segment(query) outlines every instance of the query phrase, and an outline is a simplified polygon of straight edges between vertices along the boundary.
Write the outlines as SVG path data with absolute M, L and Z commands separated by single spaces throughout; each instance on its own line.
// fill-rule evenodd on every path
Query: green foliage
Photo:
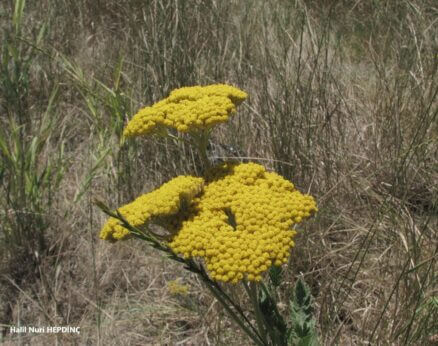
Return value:
M 272 344 L 281 346 L 283 345 L 287 345 L 287 326 L 283 318 L 279 312 L 277 308 L 277 303 L 269 293 L 265 286 L 262 284 L 260 292 L 259 304 L 261 313 L 263 314 L 263 318 Z
M 283 279 L 283 272 L 281 267 L 279 266 L 272 266 L 269 270 L 269 277 L 271 282 L 274 287 L 274 288 L 278 288 L 280 285 Z
M 422 335 L 426 335 L 430 338 L 436 337 L 438 334 L 438 325 L 436 322 L 438 319 L 438 296 L 433 296 L 423 300 L 423 301 L 415 313 L 414 319 L 418 320 L 421 327 L 416 330 L 409 339 L 409 343 L 414 343 L 421 340 Z
M 45 26 L 42 25 L 32 43 L 27 42 L 24 36 L 24 1 L 16 1 L 11 27 L 3 28 L 3 37 L 1 43 L 0 76 L 0 191 L 0 207 L 5 213 L 0 224 L 0 239 L 3 250 L 2 255 L 9 256 L 13 262 L 14 256 L 23 252 L 41 254 L 47 249 L 45 234 L 49 222 L 45 214 L 50 210 L 53 200 L 53 196 L 63 177 L 64 144 L 61 136 L 56 130 L 59 126 L 59 115 L 56 111 L 59 90 L 57 86 L 53 86 L 46 104 L 36 107 L 30 98 L 35 66 L 39 64 L 40 53 L 35 47 L 40 44 L 45 34 Z M 52 138 L 56 133 L 58 137 L 57 142 L 58 148 L 50 153 Z
M 313 315 L 312 298 L 310 289 L 302 279 L 298 279 L 295 288 L 293 296 L 290 301 L 290 306 L 291 312 L 290 316 L 291 326 L 288 332 L 288 341 L 290 345 L 311 346 L 319 345 L 316 330 L 316 322 Z

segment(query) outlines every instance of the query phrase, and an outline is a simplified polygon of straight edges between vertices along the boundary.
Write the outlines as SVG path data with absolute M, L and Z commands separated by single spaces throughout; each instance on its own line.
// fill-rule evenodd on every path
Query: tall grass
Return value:
M 0 295 L 2 299 L 1 316 L 2 324 L 13 318 L 13 306 L 17 301 L 17 290 L 24 286 L 31 287 L 37 281 L 46 291 L 46 298 L 56 301 L 52 291 L 53 285 L 46 281 L 44 266 L 47 257 L 55 253 L 58 240 L 49 238 L 48 231 L 52 224 L 51 215 L 58 201 L 57 190 L 64 174 L 64 155 L 63 132 L 60 116 L 57 110 L 59 90 L 55 80 L 46 80 L 44 74 L 45 63 L 36 47 L 40 45 L 46 33 L 44 24 L 36 27 L 36 35 L 30 37 L 25 26 L 24 1 L 17 1 L 8 26 L 2 27 L 0 74 L 0 197 L 1 215 L 0 230 L 1 266 L 0 271 L 2 288 Z M 36 303 L 42 313 L 46 313 L 43 297 L 38 297 Z M 55 307 L 56 315 L 60 312 Z M 53 321 L 53 317 L 45 316 Z
M 181 277 L 191 287 L 186 302 L 172 296 L 162 288 L 181 274 L 180 269 L 135 242 L 114 247 L 90 241 L 90 225 L 98 230 L 104 216 L 90 210 L 89 200 L 97 196 L 117 206 L 179 174 L 198 170 L 194 152 L 183 146 L 183 157 L 168 140 L 119 143 L 123 125 L 139 108 L 163 98 L 176 87 L 217 82 L 231 83 L 248 92 L 251 98 L 232 122 L 213 134 L 220 142 L 231 144 L 242 153 L 241 159 L 259 161 L 297 183 L 301 190 L 310 190 L 319 203 L 319 214 L 301 230 L 284 278 L 291 284 L 302 274 L 315 296 L 316 327 L 323 344 L 432 344 L 437 338 L 437 310 L 438 110 L 437 8 L 433 1 L 275 1 L 139 1 L 73 2 L 44 0 L 37 2 L 11 1 L 0 4 L 1 25 L 0 98 L 0 193 L 1 315 L 4 342 L 15 342 L 19 336 L 34 344 L 65 342 L 113 344 L 127 343 L 245 343 L 193 277 Z M 39 324 L 52 324 L 56 321 L 82 327 L 81 335 L 13 335 L 6 326 Z M 279 287 L 280 301 L 288 301 L 292 293 L 287 287 Z

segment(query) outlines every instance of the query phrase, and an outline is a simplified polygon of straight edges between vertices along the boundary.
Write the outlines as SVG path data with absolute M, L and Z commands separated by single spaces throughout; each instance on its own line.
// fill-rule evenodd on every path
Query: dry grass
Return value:
M 106 218 L 89 203 L 96 196 L 115 207 L 177 175 L 197 171 L 195 156 L 188 147 L 177 148 L 169 141 L 144 139 L 119 147 L 119 138 L 124 122 L 142 106 L 157 101 L 176 87 L 227 81 L 248 92 L 250 97 L 230 124 L 219 127 L 213 137 L 240 150 L 243 160 L 256 160 L 274 169 L 316 197 L 320 212 L 299 232 L 280 294 L 285 303 L 296 277 L 302 274 L 314 294 L 321 344 L 432 344 L 438 337 L 437 219 L 438 209 L 438 20 L 438 9 L 434 1 L 325 2 L 315 1 L 238 2 L 153 0 L 144 2 L 132 0 L 119 2 L 27 2 L 18 33 L 13 24 L 14 1 L 0 5 L 2 50 L 0 96 L 0 152 L 0 325 L 4 328 L 0 340 L 6 344 L 72 344 L 133 345 L 214 344 L 242 345 L 248 343 L 194 277 L 137 241 L 111 245 L 97 240 L 97 232 Z M 81 334 L 10 335 L 8 325 L 32 326 L 59 325 L 81 326 Z M 188 296 L 173 296 L 166 288 L 168 282 L 178 278 L 191 287 Z M 28 154 L 34 138 L 47 138 L 35 147 L 35 163 Z M 53 167 L 44 184 L 36 181 L 50 162 Z M 47 137 L 40 135 L 46 118 L 54 120 Z M 35 34 L 43 24 L 47 26 L 38 42 Z M 4 148 L 14 152 L 16 161 L 7 159 Z M 14 138 L 12 130 L 14 123 L 22 126 Z

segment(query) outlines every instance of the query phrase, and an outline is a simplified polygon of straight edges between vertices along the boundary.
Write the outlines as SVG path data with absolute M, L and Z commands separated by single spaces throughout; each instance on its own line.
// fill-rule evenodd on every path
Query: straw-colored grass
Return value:
M 311 288 L 315 301 L 315 316 L 321 344 L 432 344 L 438 342 L 438 235 L 438 8 L 434 1 L 205 1 L 135 0 L 95 2 L 89 1 L 13 1 L 0 3 L 0 311 L 1 343 L 12 344 L 191 345 L 241 345 L 249 343 L 195 277 L 137 240 L 113 245 L 97 240 L 97 234 L 106 217 L 90 203 L 96 197 L 116 207 L 182 173 L 198 172 L 195 152 L 166 140 L 144 139 L 119 145 L 123 125 L 140 108 L 167 96 L 173 88 L 198 84 L 227 83 L 237 86 L 251 95 L 231 122 L 216 129 L 214 139 L 238 149 L 241 159 L 259 162 L 293 181 L 302 191 L 308 191 L 317 199 L 319 213 L 301 228 L 279 294 L 285 304 L 298 277 L 302 276 Z M 24 326 L 79 325 L 81 334 L 12 334 L 8 326 Z M 178 279 L 190 286 L 188 296 L 172 295 L 167 282 Z

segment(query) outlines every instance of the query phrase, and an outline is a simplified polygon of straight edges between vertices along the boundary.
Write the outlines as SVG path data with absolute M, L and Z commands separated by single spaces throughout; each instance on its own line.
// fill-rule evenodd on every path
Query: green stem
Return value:
M 183 142 L 187 144 L 193 144 L 190 141 L 185 138 L 181 136 L 176 136 L 172 134 L 169 132 L 168 134 L 167 132 L 167 137 L 171 138 L 172 139 L 177 142 Z
M 276 315 L 277 321 L 281 321 L 281 327 L 284 329 L 282 330 L 286 330 L 287 326 L 283 318 L 278 309 L 276 301 L 277 303 L 278 299 L 276 293 L 274 297 L 274 299 L 275 297 L 273 306 L 275 315 Z M 261 287 L 265 294 L 265 295 L 270 296 L 272 296 L 271 295 L 268 289 L 264 283 L 262 281 L 261 283 Z M 274 291 L 275 293 L 275 290 Z
M 257 293 L 257 288 L 255 283 L 249 283 L 249 287 L 247 282 L 243 279 L 243 285 L 250 299 L 254 309 L 257 325 L 260 333 L 265 344 L 268 345 L 266 330 L 263 316 L 259 305 Z
M 204 130 L 196 133 L 192 133 L 191 135 L 194 141 L 194 144 L 200 156 L 205 171 L 209 169 L 211 166 L 210 160 L 208 158 L 207 153 L 208 139 L 210 134 L 210 130 Z
M 271 295 L 269 291 L 263 282 L 261 284 L 261 288 L 266 296 L 271 302 L 272 311 L 275 315 L 274 321 L 275 321 L 274 325 L 270 325 L 265 318 L 264 320 L 266 324 L 267 329 L 273 344 L 277 345 L 287 345 L 287 326 L 283 318 L 279 312 L 277 306 L 277 300 L 273 300 Z M 276 329 L 277 331 L 279 334 L 276 333 Z M 272 319 L 272 317 L 267 317 Z
M 227 306 L 232 306 L 245 324 L 245 321 L 252 331 L 254 335 L 258 337 L 260 341 L 263 341 L 259 333 L 245 315 L 243 311 L 239 305 L 234 302 L 232 298 L 224 291 L 222 289 L 218 283 L 210 279 L 208 275 L 202 266 L 196 267 L 195 263 L 191 259 L 190 262 L 197 268 L 196 274 L 200 275 L 201 279 L 208 285 L 213 288 L 221 295 Z
M 237 315 L 230 307 L 221 295 L 220 291 L 218 291 L 215 287 L 210 285 L 206 283 L 207 288 L 212 292 L 215 297 L 221 304 L 232 318 L 240 327 L 257 345 L 262 346 L 266 346 L 267 344 L 264 339 L 262 341 L 262 338 L 258 335 L 253 333 Z

